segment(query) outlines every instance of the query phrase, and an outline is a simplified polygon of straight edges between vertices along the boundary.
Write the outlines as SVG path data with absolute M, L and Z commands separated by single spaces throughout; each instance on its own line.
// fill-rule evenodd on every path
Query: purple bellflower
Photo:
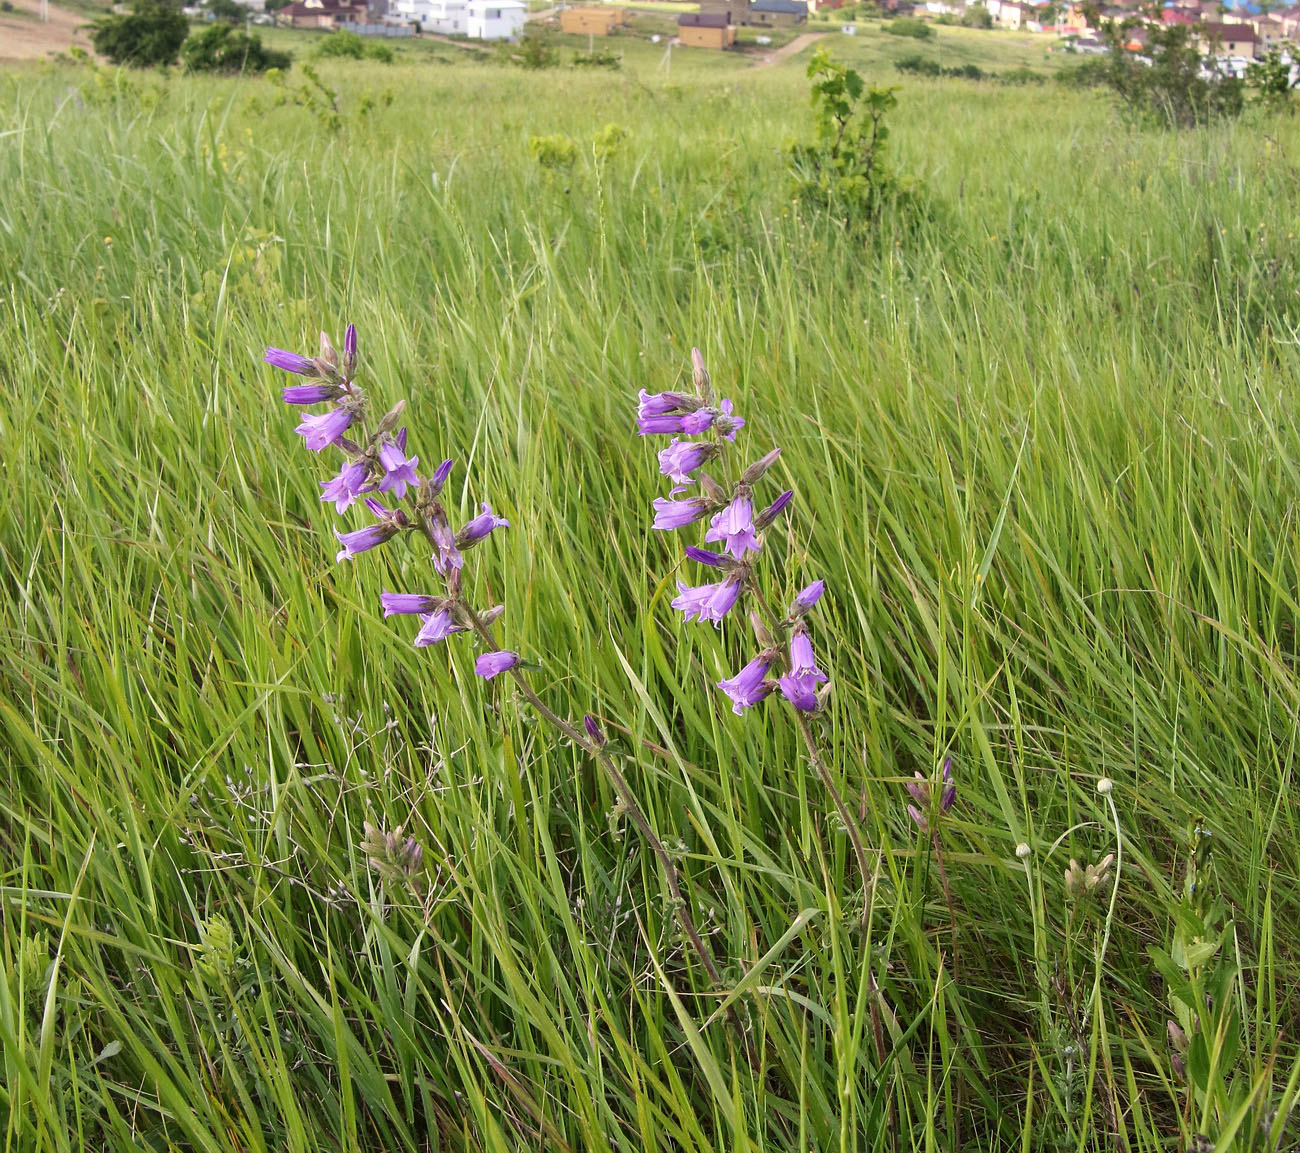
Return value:
M 320 368 L 312 359 L 290 351 L 277 348 L 269 347 L 265 350 L 264 361 L 272 366 L 291 373 L 307 376 L 321 376 Z M 299 401 L 294 403 L 312 403 Z
M 794 496 L 793 490 L 785 490 L 772 503 L 760 513 L 755 522 L 758 529 L 763 530 L 770 526 L 781 514 L 791 502 Z
M 434 613 L 445 606 L 445 599 L 421 594 L 395 593 L 384 591 L 379 596 L 385 617 L 397 614 L 416 614 L 425 615 Z
M 773 687 L 765 678 L 770 665 L 770 660 L 766 654 L 760 654 L 732 678 L 718 682 L 718 686 L 732 699 L 734 712 L 739 715 L 747 708 L 757 704 L 769 695 Z
M 789 644 L 790 672 L 779 679 L 778 684 L 784 697 L 798 710 L 810 712 L 817 708 L 817 686 L 828 681 L 827 675 L 816 666 L 811 642 L 805 629 L 800 625 L 795 628 Z
M 342 390 L 336 385 L 330 384 L 304 384 L 285 386 L 282 391 L 282 398 L 285 403 L 295 405 L 310 405 L 335 400 L 342 394 Z
M 479 655 L 475 663 L 475 672 L 486 679 L 490 679 L 514 667 L 520 663 L 520 657 L 516 652 L 507 651 L 488 652 Z
M 687 557 L 709 567 L 727 569 L 734 567 L 736 563 L 718 553 L 693 546 L 687 546 L 685 550 Z
M 638 419 L 671 413 L 692 411 L 700 407 L 701 401 L 687 394 L 671 392 L 652 394 L 644 390 L 639 391 L 638 406 Z
M 680 419 L 680 431 L 690 436 L 696 436 L 701 435 L 709 429 L 714 422 L 715 414 L 713 410 L 706 408 L 702 408 L 686 414 Z
M 719 413 L 713 423 L 713 428 L 716 433 L 731 442 L 735 442 L 737 433 L 747 422 L 742 418 L 734 416 L 732 402 L 728 399 L 722 399 L 719 408 Z
M 338 562 L 352 559 L 357 555 L 386 543 L 405 526 L 405 514 L 392 512 L 374 497 L 366 497 L 364 504 L 378 518 L 376 523 L 356 531 L 345 533 L 335 532 L 336 538 L 343 547 L 335 557 Z
M 747 491 L 743 492 L 732 500 L 730 504 L 712 518 L 710 528 L 705 537 L 706 542 L 719 541 L 724 543 L 726 551 L 737 559 L 741 559 L 750 551 L 758 551 L 760 545 L 755 534 L 752 500 Z
M 422 618 L 422 625 L 413 642 L 416 647 L 426 647 L 442 641 L 452 634 L 467 631 L 467 626 L 459 624 L 449 608 L 444 607 Z
M 447 576 L 450 570 L 463 568 L 463 559 L 456 545 L 455 537 L 440 506 L 436 514 L 429 519 L 429 528 L 436 548 L 431 559 L 435 569 L 441 576 Z
M 415 467 L 418 463 L 418 457 L 407 458 L 405 454 L 406 429 L 402 428 L 398 434 L 396 440 L 385 440 L 379 447 L 379 462 L 384 471 L 384 475 L 378 486 L 380 491 L 391 491 L 396 499 L 403 499 L 408 485 L 419 485 L 419 478 L 415 471 Z
M 673 500 L 666 498 L 659 498 L 653 501 L 655 516 L 652 528 L 658 530 L 674 530 L 694 523 L 710 513 L 717 506 L 705 498 L 696 498 L 685 500 Z
M 669 447 L 659 452 L 660 472 L 669 477 L 677 484 L 689 484 L 694 479 L 689 475 L 718 453 L 717 447 L 707 442 L 681 441 L 674 437 Z
M 345 464 L 338 476 L 331 480 L 321 483 L 324 492 L 321 498 L 322 502 L 333 501 L 339 514 L 343 512 L 354 503 L 359 496 L 369 490 L 365 487 L 370 474 L 369 465 L 360 461 L 353 461 Z
M 485 502 L 481 506 L 481 513 L 466 524 L 455 536 L 455 544 L 462 550 L 471 547 L 486 538 L 495 528 L 510 528 L 510 521 L 494 515 L 489 503 Z
M 353 412 L 346 408 L 336 408 L 327 413 L 306 415 L 294 431 L 304 437 L 306 447 L 310 450 L 319 452 L 330 445 L 338 442 L 351 424 L 354 416 Z
M 732 573 L 721 582 L 694 587 L 678 582 L 679 595 L 672 600 L 671 605 L 684 613 L 684 620 L 692 620 L 720 622 L 736 604 L 744 587 L 744 576 L 740 573 Z
M 823 594 L 825 587 L 824 580 L 816 580 L 799 592 L 791 608 L 790 615 L 794 619 L 805 614 L 813 608 Z

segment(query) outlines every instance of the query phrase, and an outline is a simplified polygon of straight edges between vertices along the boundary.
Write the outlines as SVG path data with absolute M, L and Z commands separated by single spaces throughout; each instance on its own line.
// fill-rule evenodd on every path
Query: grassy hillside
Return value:
M 1099 98 L 1043 88 L 908 81 L 890 123 L 893 165 L 922 184 L 918 213 L 856 234 L 792 201 L 783 148 L 812 129 L 801 63 L 755 71 L 683 51 L 665 74 L 649 49 L 617 73 L 529 73 L 476 62 L 321 66 L 337 105 L 293 71 L 282 85 L 52 68 L 0 76 L 0 266 L 13 270 L 0 305 L 0 580 L 0 1087 L 8 1149 L 395 1150 L 1175 1149 L 1263 1149 L 1294 1140 L 1300 843 L 1296 802 L 1297 426 L 1296 121 L 1258 119 L 1177 136 L 1128 129 Z M 379 593 L 433 588 L 427 550 L 399 542 L 340 565 L 333 533 L 365 522 L 318 499 L 339 458 L 303 451 L 265 346 L 309 352 L 351 320 L 360 331 L 361 383 L 381 412 L 400 399 L 422 470 L 457 459 L 444 502 L 459 525 L 485 500 L 512 523 L 465 557 L 475 603 L 504 605 L 497 635 L 537 667 L 529 682 L 561 717 L 598 717 L 640 805 L 671 855 L 722 978 L 717 989 L 686 942 L 662 869 L 599 766 L 543 723 L 508 680 L 475 677 L 471 638 L 416 650 L 407 617 L 382 618 Z M 637 392 L 689 387 L 693 344 L 747 423 L 721 476 L 781 446 L 761 497 L 795 489 L 790 516 L 768 532 L 760 588 L 778 607 L 816 577 L 828 587 L 808 623 L 833 689 L 815 736 L 864 846 L 870 884 L 782 699 L 736 717 L 717 687 L 757 650 L 743 616 L 714 631 L 672 611 L 673 581 L 702 579 L 680 552 L 703 534 L 651 532 L 651 501 L 669 489 L 633 420 Z M 958 799 L 924 836 L 906 812 L 914 772 L 934 782 L 950 757 Z M 372 868 L 364 823 L 414 838 L 423 861 L 408 879 Z M 544 167 L 530 142 L 564 133 L 578 146 L 572 166 Z M 1114 857 L 1089 891 L 1080 871 Z

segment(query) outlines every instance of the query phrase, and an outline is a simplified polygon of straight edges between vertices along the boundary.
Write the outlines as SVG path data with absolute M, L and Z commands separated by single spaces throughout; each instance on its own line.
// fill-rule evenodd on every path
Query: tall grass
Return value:
M 528 75 L 484 65 L 325 71 L 340 94 L 340 131 L 266 85 L 55 70 L 0 77 L 0 264 L 13 272 L 0 311 L 0 572 L 0 848 L 0 1087 L 7 1149 L 1132 1149 L 1272 1147 L 1296 1091 L 1297 876 L 1296 425 L 1295 123 L 1263 120 L 1182 136 L 1132 133 L 1087 96 L 909 84 L 894 122 L 895 164 L 926 181 L 927 217 L 856 238 L 790 204 L 781 147 L 808 129 L 800 73 Z M 381 404 L 406 398 L 415 451 L 462 461 L 461 512 L 485 497 L 515 525 L 477 559 L 474 579 L 507 609 L 503 636 L 544 668 L 537 685 L 560 713 L 597 715 L 622 735 L 632 787 L 673 852 L 752 1042 L 751 1065 L 684 942 L 655 864 L 596 770 L 473 672 L 468 645 L 421 652 L 377 610 L 379 589 L 420 587 L 425 559 L 399 545 L 366 564 L 334 566 L 317 460 L 299 450 L 262 347 L 302 347 L 349 319 L 361 330 L 364 383 Z M 780 709 L 734 717 L 710 684 L 738 668 L 738 630 L 683 627 L 667 607 L 679 545 L 646 530 L 659 485 L 651 448 L 631 434 L 630 398 L 681 381 L 694 343 L 745 416 L 748 453 L 782 445 L 781 474 L 799 495 L 773 597 L 825 577 L 817 637 L 836 685 L 826 722 L 829 767 L 855 806 L 876 872 L 867 908 L 848 841 Z M 408 890 L 383 885 L 358 848 L 364 822 L 403 827 L 425 847 L 426 873 Z M 961 797 L 932 842 L 917 834 L 902 783 L 952 757 Z M 1090 905 L 1068 899 L 1064 868 L 1114 853 L 1119 875 Z M 529 138 L 559 132 L 583 145 L 572 169 L 546 170 L 529 158 Z M 1178 994 L 1203 1004 L 1201 1041 L 1170 1048 Z M 1215 846 L 1185 892 L 1198 818 Z M 614 157 L 589 148 L 607 122 L 629 129 Z

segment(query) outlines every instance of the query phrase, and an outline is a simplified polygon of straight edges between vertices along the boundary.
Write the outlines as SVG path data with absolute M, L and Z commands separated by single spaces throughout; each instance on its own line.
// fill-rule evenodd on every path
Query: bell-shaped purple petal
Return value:
M 726 568 L 734 563 L 720 554 L 694 546 L 687 546 L 685 550 L 687 557 L 707 566 L 717 568 Z
M 405 429 L 402 429 L 395 442 L 386 440 L 379 446 L 379 462 L 385 473 L 378 486 L 380 491 L 391 491 L 396 499 L 403 499 L 408 485 L 419 485 L 419 478 L 415 471 L 415 467 L 418 463 L 418 457 L 407 458 L 404 451 L 405 443 Z
M 490 679 L 518 665 L 520 661 L 519 655 L 514 651 L 501 651 L 484 653 L 478 656 L 475 663 L 475 672 L 486 679 Z
M 824 580 L 816 580 L 798 593 L 791 608 L 790 616 L 796 618 L 805 614 L 813 608 L 823 594 L 825 586 Z
M 700 401 L 686 394 L 673 392 L 665 392 L 652 394 L 640 389 L 638 401 L 638 417 L 651 417 L 679 411 L 689 411 L 699 407 Z
M 807 678 L 787 675 L 778 679 L 778 685 L 783 696 L 797 709 L 808 712 L 815 711 L 817 707 L 816 684 Z
M 645 416 L 638 415 L 638 434 L 642 436 L 673 434 L 685 432 L 683 422 L 684 416 L 676 414 L 653 414 Z
M 657 530 L 672 530 L 686 526 L 705 517 L 715 505 L 703 498 L 697 498 L 685 500 L 673 500 L 665 498 L 657 498 L 653 503 L 655 517 L 652 527 Z
M 772 504 L 763 510 L 756 519 L 756 525 L 759 530 L 763 530 L 770 526 L 792 501 L 794 494 L 793 490 L 786 490 L 775 499 Z
M 681 419 L 681 431 L 687 435 L 692 436 L 701 435 L 709 429 L 713 422 L 716 415 L 713 410 L 706 408 L 701 408 L 693 412 L 685 414 Z
M 285 386 L 282 390 L 282 399 L 285 403 L 295 405 L 310 405 L 334 400 L 343 392 L 338 386 L 330 384 L 304 384 Z
M 334 532 L 339 542 L 343 547 L 336 556 L 336 561 L 349 560 L 359 554 L 384 544 L 397 533 L 398 527 L 391 521 L 385 521 L 348 533 Z
M 441 575 L 446 576 L 451 569 L 460 569 L 463 565 L 463 559 L 456 545 L 454 534 L 444 516 L 436 515 L 430 519 L 430 532 L 435 548 L 432 559 L 435 570 Z
M 312 359 L 290 351 L 272 347 L 267 347 L 263 358 L 265 362 L 281 370 L 301 375 L 312 376 L 320 375 L 320 369 Z
M 424 617 L 422 625 L 413 642 L 416 647 L 426 647 L 442 641 L 452 634 L 467 631 L 467 627 L 458 623 L 453 613 L 445 607 Z
M 306 415 L 294 432 L 304 437 L 306 446 L 309 450 L 320 451 L 336 442 L 341 438 L 353 421 L 353 414 L 348 408 L 337 408 L 327 413 Z
M 334 501 L 337 511 L 341 513 L 351 506 L 364 491 L 370 472 L 368 465 L 359 461 L 346 463 L 336 478 L 320 483 L 324 491 L 321 498 L 322 502 Z
M 669 477 L 677 484 L 690 484 L 693 478 L 689 475 L 717 453 L 716 447 L 708 442 L 684 441 L 674 438 L 668 448 L 661 450 L 658 454 L 661 473 Z
M 422 594 L 394 593 L 384 591 L 379 595 L 385 617 L 398 614 L 417 614 L 424 615 L 434 613 L 443 606 L 443 599 Z
M 750 551 L 757 551 L 760 546 L 755 534 L 752 501 L 748 493 L 743 493 L 733 499 L 730 504 L 712 518 L 710 530 L 705 534 L 705 541 L 722 541 L 727 552 L 737 559 L 741 559 Z
M 678 582 L 679 595 L 671 602 L 672 606 L 683 612 L 685 621 L 693 620 L 719 622 L 735 606 L 743 588 L 743 580 L 739 574 L 733 574 L 720 582 L 693 587 Z
M 490 534 L 494 529 L 510 527 L 510 522 L 493 514 L 490 504 L 484 502 L 481 506 L 481 514 L 470 521 L 456 534 L 455 543 L 460 549 L 466 549 L 478 543 Z
M 718 682 L 718 686 L 732 699 L 734 712 L 741 715 L 746 708 L 756 704 L 768 696 L 773 688 L 773 684 L 765 679 L 770 665 L 769 659 L 761 655 L 748 664 L 733 678 Z

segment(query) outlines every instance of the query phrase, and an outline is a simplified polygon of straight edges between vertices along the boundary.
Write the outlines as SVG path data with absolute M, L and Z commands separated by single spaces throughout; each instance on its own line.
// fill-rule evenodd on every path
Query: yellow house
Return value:
M 684 13 L 678 17 L 678 36 L 682 45 L 721 49 L 728 48 L 734 44 L 736 37 L 736 29 L 726 14 L 702 13 Z
M 564 33 L 597 36 L 607 36 L 626 23 L 626 11 L 621 7 L 611 5 L 599 7 L 577 7 L 565 8 L 561 13 L 561 29 Z

